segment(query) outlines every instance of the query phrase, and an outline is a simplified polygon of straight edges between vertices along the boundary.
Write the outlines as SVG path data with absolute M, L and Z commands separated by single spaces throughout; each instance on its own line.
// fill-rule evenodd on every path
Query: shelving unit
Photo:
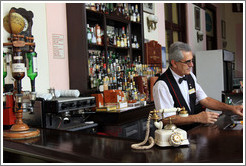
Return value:
M 140 23 L 134 22 L 126 19 L 117 12 L 109 14 L 107 14 L 87 9 L 84 3 L 66 3 L 67 18 L 68 40 L 69 69 L 70 85 L 70 89 L 78 89 L 82 95 L 86 96 L 96 91 L 90 87 L 88 69 L 88 57 L 89 59 L 88 50 L 97 50 L 105 52 L 105 56 L 108 51 L 113 51 L 117 52 L 121 56 L 125 56 L 129 55 L 132 62 L 137 56 L 141 56 L 141 62 L 144 63 L 144 41 L 143 18 L 143 7 L 141 3 L 138 3 L 140 16 Z M 117 28 L 126 27 L 126 32 L 129 37 L 129 47 L 118 47 L 107 44 L 107 26 L 112 26 Z M 87 23 L 91 26 L 99 25 L 104 32 L 104 36 L 102 40 L 102 45 L 99 45 L 88 43 L 87 38 Z M 132 48 L 131 36 L 136 34 L 140 48 Z

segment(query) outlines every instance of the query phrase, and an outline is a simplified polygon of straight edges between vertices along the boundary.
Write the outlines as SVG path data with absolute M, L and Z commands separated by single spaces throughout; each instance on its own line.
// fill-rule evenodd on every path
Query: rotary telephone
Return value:
M 172 112 L 176 112 L 180 114 L 178 115 L 182 117 L 186 117 L 188 116 L 188 112 L 186 111 L 184 107 L 182 108 L 178 108 L 162 109 L 158 110 L 150 111 L 148 119 L 146 126 L 147 126 L 146 136 L 144 141 L 140 143 L 136 144 L 132 144 L 131 147 L 134 149 L 149 149 L 155 145 L 153 144 L 156 144 L 161 147 L 163 147 L 172 146 L 177 147 L 181 145 L 189 145 L 189 142 L 187 138 L 187 133 L 186 131 L 176 127 L 177 126 L 171 122 L 173 121 L 170 121 L 174 118 L 169 118 L 169 124 L 165 125 L 163 130 L 163 122 L 161 121 L 158 122 L 159 118 L 160 119 L 157 113 L 161 113 L 163 118 L 164 117 L 164 113 Z M 149 126 L 151 118 L 155 121 L 154 124 L 157 129 L 155 132 L 155 140 L 151 137 L 149 137 L 149 132 L 150 128 Z M 146 146 L 143 145 L 148 141 L 148 139 L 150 144 Z

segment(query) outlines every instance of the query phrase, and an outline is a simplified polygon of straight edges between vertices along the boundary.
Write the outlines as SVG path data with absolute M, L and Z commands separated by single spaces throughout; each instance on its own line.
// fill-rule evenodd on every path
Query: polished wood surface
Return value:
M 223 130 L 224 125 L 229 124 L 224 120 L 226 120 L 225 116 L 221 116 L 218 123 L 206 126 L 204 125 L 199 126 L 188 131 L 188 138 L 191 145 L 178 147 L 159 147 L 155 145 L 154 147 L 148 150 L 135 150 L 131 149 L 131 144 L 139 142 L 136 140 L 124 139 L 108 137 L 104 136 L 83 134 L 79 131 L 75 132 L 70 132 L 46 129 L 41 129 L 40 137 L 34 139 L 22 140 L 15 140 L 11 141 L 3 139 L 3 148 L 4 152 L 3 156 L 4 162 L 56 162 L 79 163 L 159 163 L 239 163 L 243 163 L 243 130 L 231 131 L 233 130 Z
M 155 107 L 153 102 L 149 104 L 148 104 L 145 106 L 136 107 L 123 112 L 96 112 L 96 114 L 91 115 L 90 119 L 100 124 L 101 125 L 120 125 L 136 121 L 142 118 L 148 117 L 150 110 L 154 110 Z

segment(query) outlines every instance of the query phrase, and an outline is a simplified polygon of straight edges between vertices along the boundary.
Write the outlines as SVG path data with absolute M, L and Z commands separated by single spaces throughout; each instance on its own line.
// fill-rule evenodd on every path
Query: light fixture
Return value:
M 148 32 L 150 32 L 151 30 L 155 30 L 156 29 L 156 25 L 158 21 L 158 17 L 155 15 L 149 15 L 147 18 L 147 19 Z
M 202 31 L 197 31 L 197 42 L 204 40 L 203 39 L 203 35 L 204 35 Z

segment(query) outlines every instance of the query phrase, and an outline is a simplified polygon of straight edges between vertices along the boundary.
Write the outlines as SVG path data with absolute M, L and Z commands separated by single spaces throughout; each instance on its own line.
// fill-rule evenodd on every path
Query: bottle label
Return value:
M 7 72 L 7 68 L 6 59 L 4 56 L 3 63 L 3 72 Z
M 100 27 L 98 25 L 97 29 L 96 34 L 97 32 L 97 37 L 100 37 L 101 36 Z
M 13 60 L 22 60 L 24 58 L 21 56 L 15 56 L 14 55 Z
M 33 71 L 34 73 L 38 72 L 37 65 L 37 57 L 33 57 Z
M 12 64 L 12 72 L 25 72 L 25 64 L 23 63 L 16 63 Z
M 104 85 L 99 85 L 99 91 L 102 92 L 104 91 Z

